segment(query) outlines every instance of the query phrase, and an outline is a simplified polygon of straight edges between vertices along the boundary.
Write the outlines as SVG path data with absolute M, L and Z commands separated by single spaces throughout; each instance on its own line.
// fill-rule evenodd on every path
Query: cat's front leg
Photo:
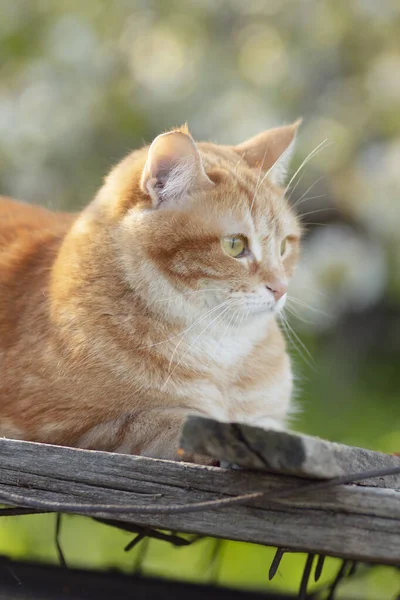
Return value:
M 132 420 L 121 445 L 117 451 L 155 458 L 184 461 L 198 464 L 215 466 L 219 466 L 219 461 L 196 453 L 185 454 L 181 451 L 179 445 L 182 427 L 185 420 L 189 413 L 187 409 L 176 408 L 164 409 L 153 409 L 135 416 Z
M 285 430 L 285 424 L 283 421 L 267 416 L 263 417 L 258 417 L 245 422 L 246 424 L 261 428 L 267 430 L 272 430 L 281 431 Z

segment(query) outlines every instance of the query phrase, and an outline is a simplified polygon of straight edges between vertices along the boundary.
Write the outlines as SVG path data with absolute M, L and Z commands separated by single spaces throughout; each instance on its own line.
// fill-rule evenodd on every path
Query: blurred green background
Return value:
M 290 331 L 289 341 L 297 375 L 299 412 L 294 428 L 334 440 L 388 452 L 400 452 L 400 5 L 398 0 L 139 0 L 101 1 L 0 0 L 0 192 L 52 208 L 79 209 L 91 199 L 109 168 L 132 149 L 152 140 L 158 133 L 187 121 L 195 138 L 234 144 L 267 128 L 304 116 L 292 173 L 319 143 L 328 141 L 292 182 L 290 194 L 306 225 L 303 258 L 293 285 L 286 316 L 299 339 Z M 266 578 L 272 550 L 247 544 L 224 542 L 219 557 L 219 581 L 226 584 L 262 588 L 297 589 L 305 557 L 291 556 L 284 559 L 278 577 L 269 585 Z M 111 566 L 131 570 L 140 547 L 125 555 L 122 547 L 131 537 L 78 517 L 66 517 L 63 530 L 63 547 L 69 564 L 105 568 Z M 150 542 L 143 561 L 144 572 L 205 581 L 213 577 L 212 557 L 213 540 L 205 540 L 188 549 L 173 550 L 161 542 Z M 54 515 L 0 520 L 0 551 L 15 557 L 57 560 L 53 541 Z M 395 573 L 377 569 L 343 586 L 343 597 L 382 598 L 395 593 Z M 328 564 L 327 577 L 338 567 L 334 559 Z

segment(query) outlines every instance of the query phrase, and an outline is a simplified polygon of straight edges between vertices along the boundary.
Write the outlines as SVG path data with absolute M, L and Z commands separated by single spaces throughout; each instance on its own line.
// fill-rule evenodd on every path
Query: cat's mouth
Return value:
M 248 298 L 243 302 L 242 309 L 250 315 L 267 314 L 279 314 L 284 307 L 287 299 L 287 294 L 285 294 L 278 300 L 271 298 Z

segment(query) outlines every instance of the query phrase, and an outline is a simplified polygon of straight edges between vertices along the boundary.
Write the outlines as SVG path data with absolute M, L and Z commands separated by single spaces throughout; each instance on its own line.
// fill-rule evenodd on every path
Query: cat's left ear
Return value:
M 250 167 L 260 169 L 264 172 L 268 172 L 268 177 L 273 185 L 283 185 L 293 152 L 295 144 L 298 129 L 301 123 L 301 119 L 299 119 L 291 125 L 283 126 L 268 130 L 250 139 L 234 148 L 244 159 L 248 163 Z
M 214 186 L 206 174 L 198 149 L 186 126 L 177 130 L 159 135 L 152 143 L 149 149 L 146 163 L 141 177 L 141 190 L 150 196 L 155 209 L 162 205 L 166 207 L 177 207 L 183 203 L 188 194 L 194 191 Z

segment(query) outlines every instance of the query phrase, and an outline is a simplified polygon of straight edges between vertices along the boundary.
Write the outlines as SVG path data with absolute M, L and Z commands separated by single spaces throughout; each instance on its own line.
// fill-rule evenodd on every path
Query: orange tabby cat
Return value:
M 275 317 L 285 302 L 288 283 L 298 255 L 300 228 L 281 187 L 299 123 L 294 124 L 265 132 L 236 147 L 194 142 L 186 127 L 158 136 L 150 146 L 132 153 L 112 170 L 93 202 L 78 215 L 60 214 L 4 198 L 0 200 L 0 436 L 166 458 L 176 458 L 181 423 L 188 413 L 268 427 L 283 427 L 290 408 L 292 384 L 291 367 Z

